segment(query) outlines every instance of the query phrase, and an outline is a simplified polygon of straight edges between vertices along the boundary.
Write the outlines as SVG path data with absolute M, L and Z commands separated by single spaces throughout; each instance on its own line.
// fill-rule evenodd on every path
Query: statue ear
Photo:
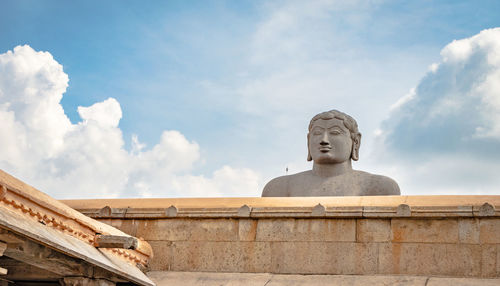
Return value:
M 309 132 L 307 135 L 307 146 L 308 152 L 307 161 L 312 161 L 312 157 L 310 152 L 309 143 Z
M 352 140 L 352 144 L 351 159 L 355 161 L 357 161 L 359 158 L 359 152 L 361 137 L 361 133 L 358 132 Z

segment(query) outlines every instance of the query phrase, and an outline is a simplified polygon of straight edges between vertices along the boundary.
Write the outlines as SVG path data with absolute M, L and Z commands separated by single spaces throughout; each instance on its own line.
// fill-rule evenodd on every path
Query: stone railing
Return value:
M 464 277 L 500 277 L 500 196 L 389 196 L 385 197 L 325 197 L 303 198 L 238 198 L 75 200 L 63 202 L 91 217 L 116 227 L 133 236 L 142 237 L 152 245 L 155 254 L 149 270 L 305 274 L 396 274 Z

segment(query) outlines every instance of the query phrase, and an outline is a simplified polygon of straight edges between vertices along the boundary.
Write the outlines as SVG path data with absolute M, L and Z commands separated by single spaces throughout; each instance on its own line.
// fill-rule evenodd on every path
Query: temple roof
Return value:
M 45 276 L 58 277 L 79 276 L 93 278 L 103 278 L 116 282 L 132 282 L 139 285 L 155 285 L 141 270 L 146 270 L 149 261 L 152 257 L 152 250 L 149 244 L 143 240 L 131 236 L 117 229 L 88 217 L 0 170 L 0 246 L 5 246 L 3 253 L 4 265 L 16 266 L 15 262 L 27 265 Z M 16 279 L 15 271 L 7 274 L 7 279 Z

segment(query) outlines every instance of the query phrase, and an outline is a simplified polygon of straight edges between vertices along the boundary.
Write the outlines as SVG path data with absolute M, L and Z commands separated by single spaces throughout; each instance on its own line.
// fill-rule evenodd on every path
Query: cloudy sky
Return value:
M 234 1 L 150 1 L 147 5 L 138 1 L 1 1 L 0 9 L 0 168 L 57 198 L 259 196 L 265 183 L 276 176 L 303 171 L 312 167 L 306 160 L 306 134 L 309 118 L 322 111 L 338 109 L 356 117 L 363 135 L 359 160 L 353 168 L 389 176 L 398 181 L 403 195 L 434 194 L 500 194 L 500 27 L 500 1 Z

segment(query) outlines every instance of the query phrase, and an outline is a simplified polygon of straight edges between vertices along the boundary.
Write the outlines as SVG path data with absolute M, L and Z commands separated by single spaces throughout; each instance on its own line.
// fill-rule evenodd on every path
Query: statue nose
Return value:
M 329 145 L 329 142 L 328 137 L 326 131 L 323 135 L 323 136 L 321 140 L 320 145 Z

